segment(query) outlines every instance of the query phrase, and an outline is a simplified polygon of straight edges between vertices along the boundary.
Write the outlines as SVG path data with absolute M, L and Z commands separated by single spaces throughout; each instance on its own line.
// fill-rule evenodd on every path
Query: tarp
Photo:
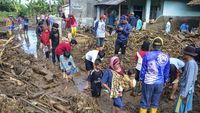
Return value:
M 125 1 L 126 0 L 108 0 L 110 1 L 105 1 L 97 3 L 96 5 L 117 5 Z

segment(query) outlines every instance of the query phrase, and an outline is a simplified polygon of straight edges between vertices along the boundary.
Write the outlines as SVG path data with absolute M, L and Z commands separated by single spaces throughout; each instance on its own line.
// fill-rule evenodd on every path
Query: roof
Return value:
M 200 5 L 200 0 L 192 0 L 186 5 Z
M 126 0 L 108 0 L 110 1 L 105 1 L 97 3 L 96 5 L 117 5 L 125 1 Z

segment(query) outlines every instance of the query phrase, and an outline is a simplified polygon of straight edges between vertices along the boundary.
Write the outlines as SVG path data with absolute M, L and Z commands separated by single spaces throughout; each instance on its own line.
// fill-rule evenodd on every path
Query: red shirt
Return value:
M 69 18 L 67 18 L 65 19 L 66 23 L 66 28 L 71 28 L 71 22 Z
M 42 32 L 41 37 L 41 41 L 45 46 L 49 46 L 50 44 L 50 32 Z
M 55 51 L 56 55 L 60 56 L 60 55 L 64 54 L 65 51 L 70 52 L 71 52 L 72 47 L 71 46 L 70 42 L 64 42 L 60 43 L 57 47 Z
M 150 51 L 139 51 L 139 55 L 140 54 L 143 59 L 144 57 L 144 55 L 148 52 Z M 138 61 L 138 59 L 137 54 L 134 56 L 134 60 L 137 61 Z

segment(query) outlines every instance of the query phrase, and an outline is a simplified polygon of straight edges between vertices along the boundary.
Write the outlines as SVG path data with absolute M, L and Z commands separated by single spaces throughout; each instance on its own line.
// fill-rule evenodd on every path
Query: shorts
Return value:
M 96 47 L 103 47 L 104 43 L 104 40 L 106 39 L 102 38 L 97 38 L 96 41 Z
M 114 98 L 113 101 L 114 101 L 113 106 L 117 107 L 118 108 L 122 109 L 123 107 L 122 97 L 116 97 L 118 98 Z
M 28 31 L 28 25 L 24 25 L 24 31 Z
M 19 28 L 21 31 L 22 27 L 22 24 L 19 24 Z
M 93 64 L 94 63 L 86 59 L 85 60 L 85 66 L 87 71 L 89 71 L 94 69 Z
M 13 30 L 13 26 L 8 26 L 8 30 L 11 31 Z

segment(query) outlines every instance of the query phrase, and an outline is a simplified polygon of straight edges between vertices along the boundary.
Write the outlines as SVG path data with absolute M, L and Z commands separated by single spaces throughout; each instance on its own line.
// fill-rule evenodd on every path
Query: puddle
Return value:
M 21 42 L 22 48 L 23 49 L 25 53 L 29 54 L 33 54 L 35 57 L 36 59 L 38 57 L 37 48 L 37 39 L 36 35 L 35 30 L 29 30 L 28 33 L 28 35 L 20 34 L 22 35 L 18 34 L 18 38 Z

